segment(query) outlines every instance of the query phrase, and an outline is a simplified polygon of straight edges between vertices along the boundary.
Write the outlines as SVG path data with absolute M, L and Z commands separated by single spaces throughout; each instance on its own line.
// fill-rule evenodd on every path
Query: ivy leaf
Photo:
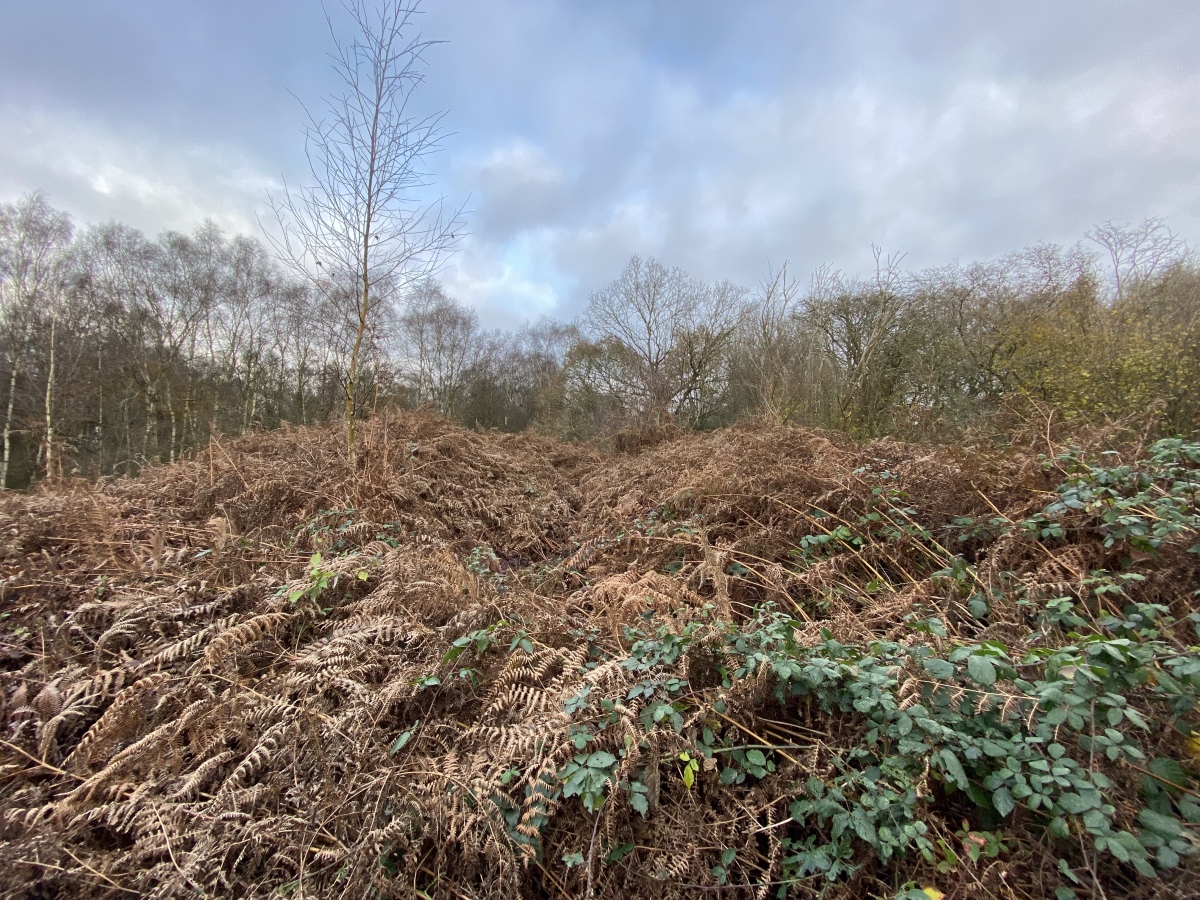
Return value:
M 612 850 L 605 856 L 604 861 L 607 864 L 613 864 L 621 860 L 635 849 L 634 843 L 628 843 L 619 846 Z

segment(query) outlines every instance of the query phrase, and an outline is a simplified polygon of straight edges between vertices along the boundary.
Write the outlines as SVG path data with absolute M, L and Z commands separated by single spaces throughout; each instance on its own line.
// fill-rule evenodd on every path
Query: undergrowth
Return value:
M 337 439 L 320 432 L 249 438 L 218 461 L 153 470 L 141 480 L 5 500 L 0 523 L 14 541 L 3 557 L 0 884 L 6 896 L 508 896 L 689 897 L 701 893 L 777 897 L 1190 896 L 1197 869 L 1200 514 L 1200 446 L 1172 439 L 1126 455 L 1062 451 L 986 459 L 885 443 L 857 447 L 796 429 L 730 430 L 607 461 L 508 436 L 483 438 L 415 417 L 365 433 L 358 471 L 339 471 Z M 555 464 L 530 465 L 529 453 L 558 454 Z

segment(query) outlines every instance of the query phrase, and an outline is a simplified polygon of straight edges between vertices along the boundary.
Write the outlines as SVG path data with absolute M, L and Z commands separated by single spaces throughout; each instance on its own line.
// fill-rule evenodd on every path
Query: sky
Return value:
M 414 105 L 420 112 L 445 112 L 443 150 L 428 162 L 436 189 L 454 204 L 466 204 L 468 235 L 440 275 L 450 293 L 477 309 L 485 324 L 512 325 L 544 315 L 569 319 L 637 253 L 709 280 L 727 278 L 750 287 L 785 260 L 800 275 L 825 263 L 855 274 L 870 269 L 873 243 L 915 267 L 992 258 L 1039 241 L 1075 243 L 1095 224 L 1159 217 L 1194 247 L 1200 240 L 1200 3 L 1192 0 L 901 0 L 425 0 L 419 29 L 434 45 Z M 208 217 L 230 232 L 260 234 L 269 190 L 306 181 L 301 102 L 312 107 L 338 85 L 327 55 L 332 46 L 325 11 L 313 0 L 0 0 L 0 203 L 39 189 L 82 224 L 119 220 L 148 232 L 193 229 Z M 347 23 L 333 0 L 328 9 L 339 34 Z

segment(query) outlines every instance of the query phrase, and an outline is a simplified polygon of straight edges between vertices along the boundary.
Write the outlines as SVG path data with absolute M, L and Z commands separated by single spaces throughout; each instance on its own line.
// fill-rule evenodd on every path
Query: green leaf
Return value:
M 1179 793 L 1178 788 L 1185 788 L 1189 786 L 1189 775 L 1180 763 L 1172 759 L 1164 757 L 1157 757 L 1148 763 L 1147 770 L 1164 782 L 1163 787 L 1175 796 Z
M 857 835 L 864 841 L 875 847 L 878 843 L 878 838 L 874 824 L 861 807 L 855 807 L 851 815 L 851 822 Z
M 586 764 L 589 768 L 607 769 L 616 763 L 616 758 L 613 754 L 606 751 L 595 751 L 588 758 Z
M 765 767 L 766 763 L 766 758 L 762 751 L 757 749 L 751 749 L 746 752 L 746 758 L 748 762 L 755 766 L 761 767 Z
M 1168 846 L 1163 846 L 1158 849 L 1157 854 L 1157 861 L 1160 867 L 1167 869 L 1172 869 L 1177 867 L 1180 861 L 1179 854 Z
M 604 859 L 605 864 L 613 864 L 621 860 L 635 849 L 635 844 L 631 843 L 627 843 L 617 847 L 609 852 Z
M 929 658 L 924 660 L 923 665 L 927 672 L 934 678 L 940 680 L 946 680 L 954 676 L 955 670 L 954 665 L 948 661 L 936 658 Z
M 1200 805 L 1190 797 L 1184 796 L 1178 800 L 1178 805 L 1180 813 L 1184 820 L 1192 824 L 1200 824 Z
M 1015 807 L 1015 802 L 1010 791 L 1005 787 L 1000 787 L 993 792 L 992 799 L 993 805 L 1002 817 L 1007 817 Z
M 1068 813 L 1074 815 L 1080 815 L 1092 808 L 1094 804 L 1084 799 L 1080 794 L 1073 792 L 1066 792 L 1059 796 L 1058 801 L 1058 806 Z
M 647 794 L 634 792 L 636 793 L 631 793 L 630 800 L 630 805 L 633 810 L 638 813 L 644 818 L 648 815 L 649 807 Z
M 1165 837 L 1176 837 L 1182 834 L 1181 825 L 1175 817 L 1161 814 L 1150 809 L 1142 809 L 1138 815 L 1139 822 L 1147 829 Z
M 1157 878 L 1157 873 L 1153 866 L 1144 858 L 1135 856 L 1131 860 L 1132 865 L 1143 877 L 1150 878 Z
M 957 757 L 948 749 L 942 749 L 940 755 L 943 765 L 943 771 L 957 787 L 965 788 L 968 782 L 966 773 Z
M 995 666 L 991 659 L 977 655 L 971 655 L 967 661 L 969 675 L 978 683 L 988 687 L 996 682 L 996 671 Z
M 390 749 L 389 756 L 393 756 L 406 746 L 414 735 L 420 724 L 421 719 L 417 719 L 410 728 L 401 733 Z
M 1108 850 L 1119 862 L 1129 862 L 1131 857 L 1129 851 L 1118 840 L 1109 839 L 1106 844 Z

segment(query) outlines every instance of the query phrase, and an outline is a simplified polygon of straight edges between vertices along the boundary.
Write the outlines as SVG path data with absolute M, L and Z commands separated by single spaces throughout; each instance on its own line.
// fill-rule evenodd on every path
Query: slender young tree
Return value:
M 356 30 L 350 41 L 340 38 L 331 18 L 327 16 L 333 40 L 332 65 L 341 80 L 341 92 L 327 98 L 320 116 L 309 111 L 304 133 L 311 183 L 294 189 L 287 187 L 269 199 L 280 228 L 274 243 L 290 261 L 339 307 L 348 358 L 343 383 L 348 442 L 353 456 L 359 380 L 365 348 L 382 307 L 398 298 L 411 283 L 429 275 L 457 244 L 462 209 L 447 208 L 444 198 L 428 199 L 427 157 L 440 148 L 443 113 L 421 114 L 409 107 L 412 96 L 423 81 L 424 53 L 436 42 L 424 39 L 415 28 L 421 0 L 344 0 L 343 5 Z

